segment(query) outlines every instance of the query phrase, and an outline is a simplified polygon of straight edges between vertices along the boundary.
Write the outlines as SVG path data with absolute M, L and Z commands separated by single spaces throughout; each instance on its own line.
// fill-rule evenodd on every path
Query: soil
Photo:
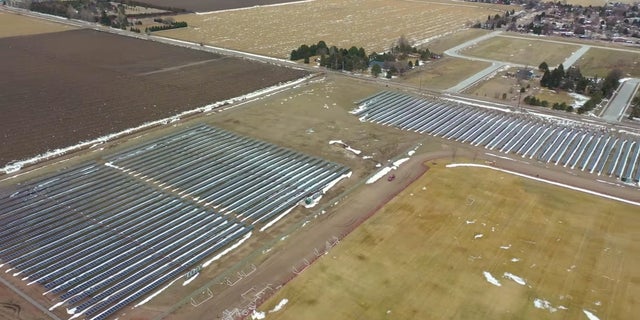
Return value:
M 74 30 L 62 32 L 0 39 L 0 47 L 8 49 L 0 51 L 0 68 L 4 71 L 0 82 L 0 111 L 3 120 L 0 130 L 0 167 L 14 160 L 21 160 L 41 153 L 140 125 L 146 122 L 165 118 L 187 110 L 224 100 L 303 76 L 307 72 L 255 62 L 89 30 Z
M 300 0 L 217 0 L 213 1 L 207 0 L 143 0 L 139 2 L 148 4 L 154 6 L 158 6 L 164 8 L 176 8 L 194 12 L 205 12 L 252 7 L 257 6 L 277 4 L 299 1 Z

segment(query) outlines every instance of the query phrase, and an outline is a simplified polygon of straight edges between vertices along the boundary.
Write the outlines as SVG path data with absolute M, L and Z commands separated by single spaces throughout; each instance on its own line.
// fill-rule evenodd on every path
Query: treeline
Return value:
M 309 45 L 304 44 L 290 52 L 290 60 L 303 60 L 305 64 L 310 62 L 311 57 L 319 57 L 319 65 L 330 69 L 351 71 L 360 70 L 366 70 L 372 65 L 372 74 L 377 77 L 382 72 L 382 68 L 386 69 L 388 78 L 397 73 L 401 74 L 405 71 L 419 65 L 419 58 L 413 62 L 408 60 L 409 55 L 418 56 L 423 60 L 440 57 L 431 52 L 426 48 L 418 48 L 414 46 L 402 35 L 399 40 L 387 52 L 379 54 L 374 52 L 368 55 L 363 47 L 360 48 L 353 46 L 349 49 L 332 46 L 328 46 L 324 41 L 320 41 L 316 44 Z
M 119 1 L 114 1 L 127 5 L 132 6 L 136 6 L 148 8 L 154 8 L 156 9 L 169 11 L 177 13 L 183 13 L 188 12 L 186 9 L 168 6 L 157 5 L 144 2 L 127 0 L 117 0 Z
M 554 90 L 574 91 L 580 94 L 584 94 L 590 96 L 589 100 L 576 111 L 580 114 L 585 113 L 594 109 L 601 103 L 604 98 L 610 98 L 619 85 L 619 81 L 622 76 L 622 72 L 617 69 L 612 70 L 604 79 L 592 78 L 587 78 L 581 74 L 579 67 L 573 66 L 565 71 L 562 64 L 552 70 L 548 66 L 547 62 L 542 62 L 539 66 L 539 70 L 544 72 L 540 80 L 541 87 L 545 87 Z M 531 105 L 539 105 L 545 107 L 541 101 L 537 101 L 534 96 L 523 101 Z M 558 110 L 565 110 L 569 111 L 567 106 L 555 105 L 551 107 Z
M 514 26 L 517 21 L 517 17 L 515 15 L 515 10 L 506 11 L 504 15 L 496 14 L 493 16 L 489 15 L 484 23 L 478 22 L 471 27 L 480 28 L 493 30 L 496 28 L 501 28 L 504 26 L 508 26 L 512 25 Z M 512 27 L 509 28 L 512 29 Z
M 527 96 L 522 100 L 526 103 L 533 106 L 549 107 L 550 105 L 549 101 L 545 100 L 539 100 L 541 99 L 534 97 L 536 96 Z M 551 108 L 555 110 L 567 111 L 568 112 L 573 112 L 574 110 L 573 106 L 569 105 L 565 102 L 557 103 L 558 102 L 551 104 Z
M 182 21 L 180 22 L 173 22 L 169 24 L 165 24 L 157 26 L 153 26 L 146 28 L 145 27 L 145 32 L 153 32 L 165 30 L 180 28 L 183 28 L 188 26 L 187 22 Z
M 347 71 L 362 70 L 366 70 L 369 64 L 365 49 L 361 47 L 359 48 L 353 46 L 348 49 L 334 46 L 328 47 L 324 41 L 319 41 L 318 43 L 310 46 L 305 44 L 301 45 L 298 49 L 292 50 L 290 57 L 291 60 L 299 60 L 303 59 L 305 63 L 310 63 L 309 59 L 313 56 L 320 56 L 320 64 L 321 66 L 336 70 L 342 69 Z

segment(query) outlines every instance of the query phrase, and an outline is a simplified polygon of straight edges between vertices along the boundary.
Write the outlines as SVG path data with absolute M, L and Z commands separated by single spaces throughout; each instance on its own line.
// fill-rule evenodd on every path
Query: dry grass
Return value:
M 323 40 L 328 44 L 347 48 L 352 46 L 363 47 L 369 52 L 388 50 L 403 33 L 409 39 L 417 42 L 435 36 L 460 29 L 479 19 L 484 19 L 487 15 L 510 10 L 510 6 L 475 3 L 444 1 L 372 0 L 323 0 L 282 6 L 249 8 L 245 10 L 221 12 L 202 15 L 186 15 L 174 17 L 179 21 L 187 21 L 190 27 L 159 32 L 163 36 L 204 43 L 283 58 L 288 58 L 290 52 L 303 44 L 311 44 Z
M 498 36 L 482 42 L 477 45 L 464 50 L 464 54 L 496 60 L 516 63 L 533 66 L 538 66 L 541 62 L 545 61 L 551 66 L 560 64 L 575 51 L 579 48 L 574 45 L 529 40 Z
M 587 76 L 594 76 L 596 75 L 601 78 L 605 77 L 612 69 L 619 69 L 623 71 L 624 76 L 636 77 L 640 76 L 640 52 L 615 51 L 597 48 L 591 48 L 575 64 L 579 66 L 582 73 Z
M 636 207 L 486 169 L 464 168 L 444 168 L 444 163 L 438 162 L 424 175 L 341 242 L 338 246 L 283 288 L 259 309 L 268 311 L 284 298 L 290 300 L 282 311 L 267 314 L 267 319 L 317 319 L 319 315 L 327 319 L 585 319 L 584 309 L 603 319 L 631 319 L 638 311 L 640 262 L 636 257 L 640 244 L 636 237 L 640 224 Z M 554 312 L 534 307 L 534 299 L 544 299 L 554 308 Z M 504 277 L 505 272 L 517 275 L 527 282 L 524 286 Z M 501 286 L 491 285 L 483 275 L 484 270 L 500 281 Z
M 534 94 L 537 98 L 541 100 L 548 100 L 551 106 L 554 103 L 560 103 L 564 102 L 570 105 L 575 101 L 567 92 L 563 91 L 553 91 L 542 87 L 539 91 Z
M 467 93 L 480 97 L 506 102 L 514 100 L 518 97 L 520 88 L 523 86 L 526 87 L 528 83 L 534 86 L 535 80 L 529 81 L 519 81 L 514 77 L 507 77 L 505 72 L 500 72 L 491 78 L 467 89 Z M 515 73 L 516 69 L 511 69 L 509 72 Z M 503 94 L 506 94 L 506 99 L 502 99 Z M 526 96 L 528 94 L 523 92 L 522 97 Z
M 488 33 L 488 30 L 473 28 L 464 29 L 446 36 L 439 37 L 429 41 L 424 44 L 424 47 L 428 47 L 430 51 L 437 53 L 441 53 L 448 49 L 465 42 L 476 38 Z
M 491 64 L 484 62 L 472 61 L 464 59 L 446 57 L 439 60 L 433 60 L 413 71 L 400 79 L 401 82 L 408 83 L 417 86 L 433 89 L 444 90 L 456 85 L 456 84 L 489 66 Z
M 14 14 L 0 12 L 0 38 L 47 33 L 69 30 L 73 29 L 72 27 L 61 24 Z

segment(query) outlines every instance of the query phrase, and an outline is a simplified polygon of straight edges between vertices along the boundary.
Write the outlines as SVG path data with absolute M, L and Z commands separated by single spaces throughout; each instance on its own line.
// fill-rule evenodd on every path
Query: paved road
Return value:
M 586 45 L 582 45 L 578 50 L 574 52 L 562 63 L 564 70 L 566 70 L 578 61 L 591 47 L 592 46 Z
M 623 117 L 626 110 L 630 104 L 637 91 L 638 87 L 640 83 L 640 79 L 636 78 L 625 80 L 615 93 L 613 97 L 609 102 L 603 111 L 601 117 L 605 120 L 609 122 L 619 122 Z
M 500 35 L 503 31 L 495 31 L 463 43 L 445 51 L 444 54 L 452 57 L 475 61 L 489 62 L 492 65 L 488 67 L 462 81 L 456 85 L 444 91 L 451 93 L 459 93 L 471 86 L 481 81 L 491 74 L 494 73 L 504 67 L 524 67 L 524 65 L 489 59 L 469 56 L 460 54 L 460 51 L 468 47 L 478 44 L 478 43 Z
M 63 320 L 59 318 L 59 317 L 52 313 L 46 308 L 33 299 L 6 280 L 4 278 L 0 277 L 0 283 L 1 283 L 16 293 L 43 312 L 48 316 L 53 319 L 56 320 Z

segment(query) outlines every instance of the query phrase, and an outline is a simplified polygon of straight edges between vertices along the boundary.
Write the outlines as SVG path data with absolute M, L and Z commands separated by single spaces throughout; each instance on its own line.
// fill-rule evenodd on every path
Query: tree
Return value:
M 551 74 L 550 73 L 548 69 L 544 71 L 544 73 L 542 77 L 541 76 L 540 85 L 543 87 L 548 87 L 550 83 Z
M 618 87 L 619 85 L 619 81 L 622 77 L 622 71 L 618 69 L 615 69 L 610 71 L 603 81 L 601 90 L 602 92 L 602 96 L 609 98 Z
M 416 67 L 420 66 L 420 60 L 418 59 L 416 59 L 414 65 Z
M 374 64 L 371 69 L 371 72 L 373 76 L 377 78 L 380 74 L 382 71 L 382 70 L 379 64 Z
M 411 69 L 413 68 L 413 63 L 410 61 L 408 61 L 408 68 Z
M 640 117 L 640 96 L 636 96 L 632 101 L 631 110 L 628 118 L 631 120 Z
M 548 71 L 549 69 L 548 65 L 547 63 L 543 61 L 539 66 L 539 68 L 538 66 L 539 71 Z

